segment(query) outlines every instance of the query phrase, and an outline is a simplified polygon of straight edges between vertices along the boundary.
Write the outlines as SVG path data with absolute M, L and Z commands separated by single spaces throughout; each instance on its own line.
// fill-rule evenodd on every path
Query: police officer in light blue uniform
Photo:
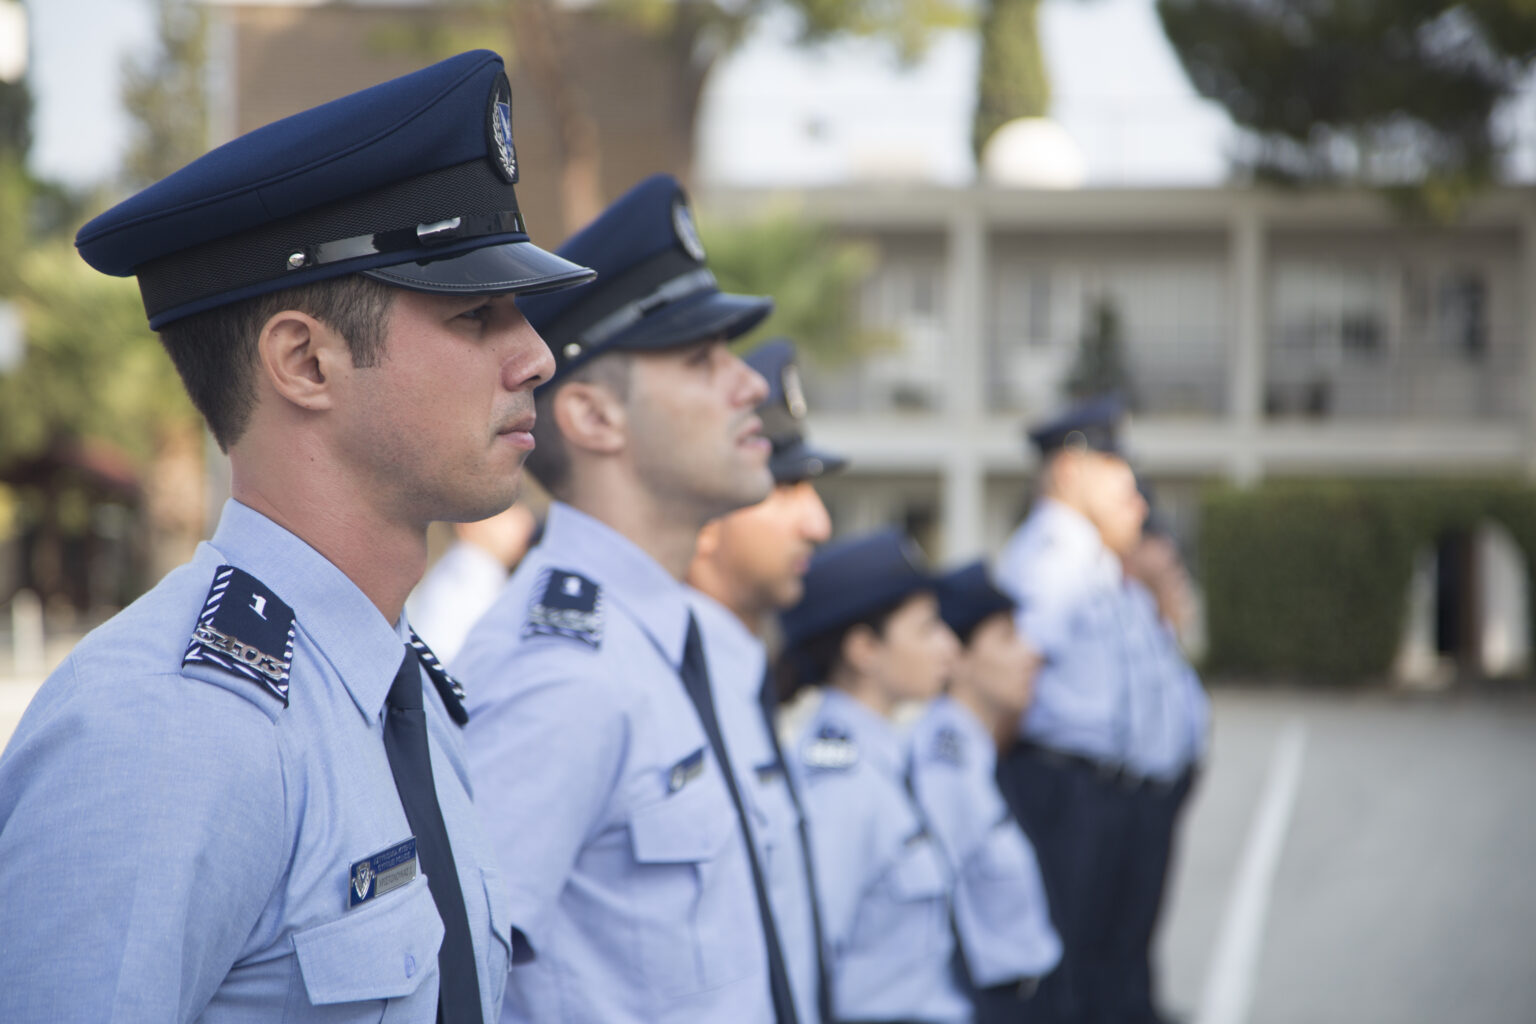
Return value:
M 414 635 L 400 608 L 424 561 L 429 519 L 481 519 L 512 502 L 526 445 L 501 436 L 525 426 L 534 387 L 554 370 L 548 352 L 517 311 L 511 293 L 583 283 L 592 273 L 530 245 L 515 203 L 509 86 L 498 56 L 474 51 L 268 126 L 216 150 L 84 226 L 76 241 L 85 260 L 106 273 L 138 276 L 148 314 L 232 466 L 233 493 L 212 539 L 132 606 L 89 635 L 39 690 L 0 761 L 0 1013 L 4 1021 L 492 1021 L 498 1013 L 509 964 L 527 949 L 510 928 L 504 891 L 476 821 L 461 744 L 462 692 Z
M 1128 666 L 1138 695 L 1128 737 L 1127 766 L 1134 786 L 1132 822 L 1117 902 L 1119 909 L 1115 941 L 1116 975 L 1124 979 L 1120 1018 L 1140 1024 L 1156 1024 L 1165 1019 L 1158 1008 L 1150 952 L 1164 900 L 1177 821 L 1190 792 L 1206 746 L 1209 723 L 1209 702 L 1152 587 L 1173 607 L 1180 605 L 1186 580 L 1174 541 L 1150 520 L 1145 534 L 1126 559 L 1128 574 L 1123 593 L 1123 617 Z
M 769 394 L 758 410 L 773 448 L 770 464 L 775 488 L 765 501 L 711 522 L 701 532 L 688 579 L 712 677 L 723 731 L 733 755 L 767 881 L 798 1015 L 802 1022 L 830 1020 L 828 989 L 807 821 L 775 731 L 776 696 L 766 672 L 766 652 L 760 636 L 773 614 L 795 603 L 803 593 L 802 577 L 814 548 L 830 537 L 831 521 L 813 482 L 844 467 L 846 460 L 810 444 L 804 434 L 805 401 L 792 343 L 779 337 L 757 346 L 743 357 L 769 383 Z
M 724 346 L 768 315 L 771 300 L 721 293 L 708 269 L 685 196 L 675 180 L 659 175 L 639 183 L 559 251 L 598 269 L 599 280 L 579 302 L 528 299 L 522 307 L 557 355 L 557 376 L 538 392 L 537 448 L 528 466 L 554 497 L 543 537 L 469 636 L 454 666 L 471 691 L 467 744 L 479 805 L 511 889 L 513 922 L 529 936 L 537 960 L 512 973 L 503 1020 L 546 1022 L 792 1022 L 796 1019 L 760 864 L 750 841 L 735 755 L 725 742 L 697 622 L 683 583 L 699 529 L 711 519 L 763 499 L 771 488 L 768 443 L 755 410 L 766 394 L 765 381 Z
M 1132 816 L 1126 769 L 1129 731 L 1140 695 L 1128 667 L 1122 607 L 1123 573 L 1119 554 L 1138 538 L 1146 510 L 1129 467 L 1119 452 L 1117 430 L 1124 405 L 1112 396 L 1083 403 L 1031 431 L 1030 438 L 1041 454 L 1040 496 L 1027 519 L 1006 544 L 995 569 L 998 586 L 1018 602 L 1016 622 L 1019 634 L 1042 659 L 1031 707 L 1021 720 L 1019 741 L 998 766 L 1000 785 L 1038 853 L 1055 924 L 1064 945 L 1061 965 L 1042 984 L 1033 1008 L 1039 1018 L 1052 1021 L 1112 1021 L 1123 998 L 1124 978 L 1116 974 L 1113 948 L 1118 909 L 1114 899 L 1122 874 Z
M 912 789 L 955 875 L 955 924 L 980 1024 L 1023 1021 L 1037 984 L 1060 961 L 1061 943 L 1053 927 L 1035 853 L 999 791 L 995 777 L 998 742 L 1010 743 L 1018 717 L 1028 705 L 1035 664 L 1012 624 L 1016 604 L 991 584 L 984 564 L 974 563 L 949 572 L 940 580 L 938 592 L 943 619 L 961 641 L 962 652 L 945 695 L 933 701 L 912 729 Z
M 906 740 L 888 717 L 899 701 L 932 700 L 941 688 L 959 646 L 939 616 L 933 578 L 919 565 L 912 544 L 892 530 L 832 542 L 816 554 L 805 580 L 805 598 L 782 616 L 785 639 L 782 665 L 802 685 L 825 683 L 826 694 L 808 724 L 793 764 L 807 810 L 832 981 L 834 1018 L 840 1022 L 969 1022 L 973 1006 L 961 981 L 951 906 L 954 877 L 940 845 L 908 787 L 909 755 Z

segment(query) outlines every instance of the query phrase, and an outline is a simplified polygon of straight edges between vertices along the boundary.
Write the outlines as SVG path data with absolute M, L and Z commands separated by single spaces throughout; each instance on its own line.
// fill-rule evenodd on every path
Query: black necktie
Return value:
M 817 1005 L 823 1024 L 832 1024 L 830 977 L 825 959 L 825 948 L 818 893 L 807 819 L 794 782 L 783 754 L 775 724 L 778 701 L 770 665 L 766 670 L 759 696 L 766 729 L 792 804 L 798 816 L 798 835 L 807 880 L 817 964 Z
M 696 619 L 690 613 L 688 630 L 680 676 L 687 692 L 696 708 L 736 810 L 750 864 L 767 949 L 770 985 L 777 1024 L 798 1024 L 784 960 L 756 848 L 736 779 L 722 739 Z
M 483 1024 L 474 949 L 453 854 L 437 798 L 430 759 L 420 662 L 416 653 L 408 649 L 387 697 L 384 725 L 384 745 L 402 805 L 417 843 L 418 857 L 445 930 L 439 956 L 438 1024 Z

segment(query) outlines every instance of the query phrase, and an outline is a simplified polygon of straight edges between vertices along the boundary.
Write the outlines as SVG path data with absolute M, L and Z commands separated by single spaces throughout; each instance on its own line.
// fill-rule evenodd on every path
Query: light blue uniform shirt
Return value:
M 946 696 L 933 701 L 912 728 L 910 777 L 917 800 L 955 875 L 955 924 L 973 985 L 990 987 L 1026 978 L 1041 978 L 1060 961 L 1062 946 L 1052 922 L 1035 852 L 1007 806 L 995 783 L 996 747 L 991 735 L 969 710 Z
M 467 744 L 482 816 L 511 890 L 512 919 L 531 941 L 537 959 L 512 972 L 502 1020 L 540 1022 L 771 1022 L 773 1016 L 762 927 L 747 852 L 737 814 L 698 716 L 679 676 L 688 626 L 688 590 L 641 549 L 602 522 L 557 502 L 549 512 L 544 540 L 521 563 L 497 601 L 472 630 L 453 667 L 471 694 Z
M 1120 764 L 1126 751 L 1130 695 L 1124 664 L 1125 650 L 1119 605 L 1122 576 L 1119 561 L 1103 544 L 1095 527 L 1082 515 L 1051 499 L 1041 499 L 1001 552 L 995 575 L 998 585 L 1017 602 L 1016 624 L 1022 638 L 1044 658 L 1035 680 L 1035 697 L 1021 724 L 1021 735 L 1032 743 L 1109 764 Z
M 972 1020 L 972 1005 L 956 979 L 954 931 L 950 921 L 951 874 L 939 848 L 927 830 L 906 787 L 907 749 L 894 725 L 837 689 L 829 688 L 800 741 L 794 763 L 811 829 L 812 846 L 833 990 L 832 1006 L 838 1020 L 897 1020 L 960 1024 Z
M 40 689 L 0 761 L 0 1019 L 8 1023 L 73 1021 L 435 1021 L 437 1007 L 437 952 L 444 932 L 424 875 L 348 909 L 352 864 L 397 845 L 410 834 L 382 741 L 384 702 L 405 652 L 406 626 L 393 627 L 343 573 L 303 541 L 244 505 L 230 501 L 214 537 L 141 599 L 86 637 Z M 503 888 L 491 868 L 471 802 L 459 730 L 424 676 L 425 705 L 437 795 L 452 846 L 477 959 L 483 1011 L 490 1021 L 499 1010 L 511 951 Z M 181 664 L 221 565 L 242 568 L 293 609 L 296 618 L 287 705 L 257 682 L 208 662 Z
M 738 780 L 762 866 L 799 1021 L 812 1024 L 819 1019 L 817 955 L 810 884 L 799 834 L 800 817 L 789 790 L 790 780 L 776 756 L 759 698 L 767 664 L 763 645 L 731 611 L 709 596 L 692 589 L 689 596 L 700 628 L 720 725 Z
M 1127 765 L 1139 775 L 1170 782 L 1203 757 L 1209 723 L 1209 701 L 1197 676 L 1180 649 L 1176 635 L 1160 615 L 1153 594 L 1139 582 L 1128 579 L 1123 594 L 1123 615 L 1126 626 L 1127 658 L 1137 699 L 1131 704 L 1134 712 L 1130 725 Z

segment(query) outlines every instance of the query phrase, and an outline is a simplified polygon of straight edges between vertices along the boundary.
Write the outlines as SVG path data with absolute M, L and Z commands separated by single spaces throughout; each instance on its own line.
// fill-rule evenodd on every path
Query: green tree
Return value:
M 1047 116 L 1050 105 L 1050 81 L 1039 36 L 1038 15 L 1041 0 L 986 0 L 980 20 L 981 51 L 972 134 L 973 154 L 979 163 L 986 143 L 999 127 L 1018 118 Z
M 1360 181 L 1389 188 L 1431 214 L 1449 215 L 1467 193 L 1497 178 L 1502 145 L 1493 125 L 1494 117 L 1528 72 L 1536 49 L 1536 7 L 1527 0 L 1308 0 L 1296 3 L 1255 3 L 1250 0 L 1158 0 L 1158 11 L 1167 34 L 1197 90 L 1220 103 L 1253 138 L 1241 166 L 1262 177 L 1291 182 Z
M 1092 302 L 1088 310 L 1088 322 L 1080 339 L 1075 361 L 1062 385 L 1070 398 L 1078 400 L 1108 393 L 1121 393 L 1133 404 L 1133 381 L 1126 362 L 1120 316 L 1117 307 L 1106 297 Z
M 835 367 L 885 344 L 891 339 L 859 326 L 856 305 L 857 291 L 875 265 L 876 254 L 873 246 L 836 237 L 828 227 L 805 220 L 797 211 L 780 208 L 748 221 L 724 223 L 707 221 L 701 226 L 710 264 L 723 290 L 744 294 L 765 294 L 775 297 L 775 311 L 742 342 L 743 349 L 768 336 L 787 335 L 819 366 Z
M 122 67 L 122 101 L 133 122 L 129 144 L 123 160 L 123 182 L 133 188 L 141 188 L 164 177 L 201 155 L 207 148 L 208 101 L 205 80 L 208 57 L 207 8 L 191 0 L 158 0 L 157 16 L 158 49 L 146 56 L 129 56 Z
M 571 37 L 579 18 L 605 18 L 628 26 L 638 36 L 661 44 L 673 67 L 684 70 L 673 94 L 645 98 L 681 110 L 686 126 L 695 124 L 707 74 L 719 59 L 733 49 L 766 11 L 784 4 L 800 18 L 800 40 L 809 46 L 843 34 L 873 37 L 891 42 L 905 60 L 919 55 L 935 29 L 969 23 L 965 0 L 602 0 L 590 5 L 565 4 L 554 0 L 438 0 L 446 10 L 458 10 L 463 20 L 456 26 L 429 24 L 404 43 L 424 53 L 439 57 L 460 49 L 468 37 L 478 45 L 496 45 L 510 61 L 522 62 L 553 111 L 559 126 L 556 161 L 561 170 L 562 214 L 566 230 L 574 230 L 593 219 L 606 204 L 601 187 L 602 145 L 591 103 L 575 73 L 580 55 L 572 52 Z

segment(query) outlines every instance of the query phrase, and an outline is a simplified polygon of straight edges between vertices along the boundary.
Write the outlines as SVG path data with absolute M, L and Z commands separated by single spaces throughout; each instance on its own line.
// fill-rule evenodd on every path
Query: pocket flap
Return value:
M 396 893 L 389 893 L 333 921 L 294 933 L 293 938 L 296 955 L 311 1003 L 319 1005 L 399 998 L 415 992 L 426 976 L 435 972 L 444 931 L 425 877 L 421 875 Z
M 732 831 L 739 828 L 735 812 L 723 790 L 723 785 L 712 757 L 705 775 L 662 800 L 633 812 L 629 822 L 635 860 L 642 863 L 678 863 L 707 861 L 718 855 L 729 841 Z

